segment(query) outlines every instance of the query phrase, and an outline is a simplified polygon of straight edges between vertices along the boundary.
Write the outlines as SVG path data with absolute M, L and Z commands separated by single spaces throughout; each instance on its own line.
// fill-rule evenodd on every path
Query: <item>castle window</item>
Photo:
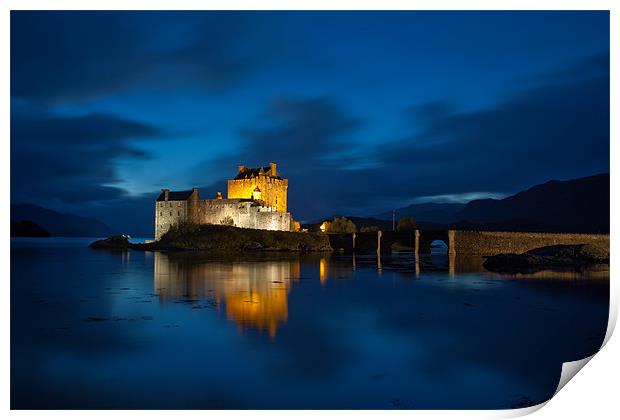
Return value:
M 178 210 L 177 215 L 180 216 L 180 211 L 179 212 Z
M 172 211 L 170 211 L 170 216 L 172 216 Z

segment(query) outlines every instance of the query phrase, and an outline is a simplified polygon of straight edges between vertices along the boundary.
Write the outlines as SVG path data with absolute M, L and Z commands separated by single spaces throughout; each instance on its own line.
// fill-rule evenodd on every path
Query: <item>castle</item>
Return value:
M 169 229 L 172 225 L 185 222 L 200 224 L 222 224 L 245 228 L 272 230 L 291 231 L 299 230 L 299 223 L 294 221 L 287 209 L 287 198 L 288 180 L 281 177 L 277 170 L 275 162 L 266 167 L 250 168 L 243 166 L 239 166 L 238 173 L 234 179 L 228 181 L 228 192 L 226 200 L 219 191 L 215 199 L 200 199 L 198 189 L 194 188 L 188 191 L 171 191 L 167 189 L 162 189 L 155 206 L 155 239 L 159 240 Z

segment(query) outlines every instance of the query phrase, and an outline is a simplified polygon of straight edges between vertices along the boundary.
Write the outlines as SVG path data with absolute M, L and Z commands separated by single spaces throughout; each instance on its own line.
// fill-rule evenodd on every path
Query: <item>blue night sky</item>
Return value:
M 151 231 L 153 202 L 160 188 L 183 189 L 199 186 L 204 199 L 226 190 L 225 180 L 234 176 L 238 165 L 259 166 L 275 160 L 283 176 L 289 178 L 289 208 L 296 219 L 304 221 L 334 214 L 367 215 L 416 202 L 466 201 L 474 198 L 503 196 L 551 179 L 569 179 L 609 171 L 609 13 L 603 12 L 25 12 L 11 13 L 11 202 L 30 202 L 61 211 L 88 214 L 122 230 Z

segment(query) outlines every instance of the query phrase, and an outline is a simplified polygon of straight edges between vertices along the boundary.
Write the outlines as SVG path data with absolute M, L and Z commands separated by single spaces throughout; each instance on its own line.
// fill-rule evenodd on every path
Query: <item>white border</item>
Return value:
M 335 10 L 592 10 L 611 10 L 611 135 L 611 163 L 618 162 L 618 77 L 620 73 L 618 46 L 620 38 L 619 3 L 610 1 L 555 0 L 460 0 L 412 1 L 384 0 L 380 2 L 364 0 L 353 1 L 299 0 L 295 1 L 269 0 L 250 0 L 230 2 L 219 0 L 202 1 L 196 0 L 146 0 L 91 0 L 87 1 L 69 0 L 46 1 L 42 0 L 4 0 L 2 4 L 0 56 L 5 58 L 0 66 L 2 98 L 0 102 L 0 125 L 3 129 L 2 144 L 3 200 L 0 217 L 5 222 L 0 224 L 0 232 L 5 239 L 2 243 L 4 301 L 3 306 L 2 386 L 4 410 L 9 411 L 10 375 L 9 333 L 10 323 L 10 249 L 8 224 L 10 207 L 10 137 L 9 133 L 10 109 L 10 69 L 9 62 L 10 10 L 104 10 L 108 9 L 129 10 L 151 9 L 160 10 Z M 314 419 L 318 416 L 335 415 L 343 419 L 375 418 L 377 414 L 398 419 L 413 416 L 424 418 L 500 418 L 524 415 L 549 405 L 534 415 L 540 418 L 580 419 L 586 416 L 597 419 L 614 418 L 618 412 L 617 396 L 620 346 L 617 339 L 609 341 L 616 322 L 618 311 L 618 289 L 613 269 L 618 260 L 612 252 L 612 262 L 610 320 L 603 350 L 593 360 L 576 381 L 572 381 L 549 403 L 526 409 L 497 411 L 256 411 L 249 412 L 229 411 L 211 411 L 207 413 L 198 411 L 117 411 L 112 415 L 122 418 L 138 415 L 160 418 L 180 415 L 193 418 L 214 417 L 233 420 L 244 414 L 260 418 Z M 11 416 L 23 418 L 39 417 L 62 418 L 106 418 L 113 413 L 102 411 L 11 411 Z M 611 170 L 611 214 L 619 214 L 618 197 L 613 187 L 619 184 L 617 170 Z M 616 250 L 618 223 L 611 217 L 611 247 Z

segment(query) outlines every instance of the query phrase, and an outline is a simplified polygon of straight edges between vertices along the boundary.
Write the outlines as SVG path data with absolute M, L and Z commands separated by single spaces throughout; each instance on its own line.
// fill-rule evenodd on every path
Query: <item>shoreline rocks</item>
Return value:
M 487 257 L 483 265 L 487 270 L 500 273 L 522 273 L 526 274 L 544 270 L 578 270 L 592 266 L 604 264 L 609 264 L 609 250 L 589 244 L 581 244 L 577 245 L 556 245 L 543 247 L 530 250 L 520 254 L 510 253 L 500 254 Z
M 152 251 L 206 251 L 221 252 L 263 251 L 308 252 L 319 252 L 332 251 L 327 235 L 319 233 L 275 231 L 249 229 L 218 225 L 181 225 L 170 230 L 158 241 L 140 244 L 133 244 L 129 242 L 128 238 L 120 235 L 97 241 L 91 244 L 90 248 L 107 249 L 130 249 Z
M 115 235 L 105 239 L 96 241 L 90 244 L 89 247 L 95 249 L 113 249 L 117 250 L 128 249 L 135 244 L 131 244 L 128 237 L 124 235 Z

